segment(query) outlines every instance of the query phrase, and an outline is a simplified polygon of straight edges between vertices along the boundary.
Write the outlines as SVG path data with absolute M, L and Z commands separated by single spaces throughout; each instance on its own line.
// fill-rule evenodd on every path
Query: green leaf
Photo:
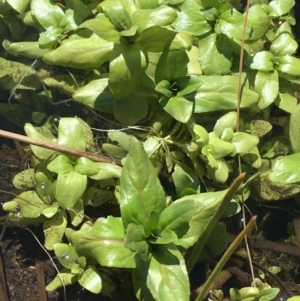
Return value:
M 168 46 L 164 50 L 160 57 L 156 67 L 155 74 L 155 82 L 158 83 L 163 80 L 167 80 L 170 81 L 187 75 L 187 65 L 189 60 L 186 52 L 184 49 L 174 50 L 170 50 Z
M 230 128 L 234 131 L 236 130 L 237 113 L 234 111 L 227 113 L 217 120 L 217 121 L 213 129 L 213 131 L 217 133 L 218 137 L 221 137 L 222 134 L 225 129 Z
M 120 43 L 121 34 L 116 30 L 114 26 L 107 17 L 103 14 L 99 14 L 93 19 L 88 20 L 82 23 L 79 27 L 80 28 L 87 28 L 91 30 L 101 38 L 110 42 Z
M 87 84 L 78 89 L 73 95 L 73 99 L 82 104 L 96 110 L 106 113 L 113 113 L 114 99 L 109 89 L 108 84 L 108 78 L 100 78 L 102 79 L 92 80 Z
M 274 69 L 274 62 L 273 64 L 274 57 L 272 53 L 268 51 L 260 51 L 255 54 L 254 57 L 248 57 L 249 63 L 251 59 L 252 61 L 250 64 L 250 68 L 255 70 L 264 71 L 273 71 Z
M 82 175 L 74 171 L 64 174 L 58 174 L 58 175 L 55 187 L 55 195 L 58 202 L 61 207 L 67 209 L 72 208 L 79 199 L 83 194 L 86 188 L 87 184 L 87 175 Z
M 136 91 L 140 84 L 145 70 L 147 65 L 146 56 L 141 47 L 137 42 L 132 44 L 115 44 L 109 58 L 110 62 L 109 83 L 109 87 L 115 99 L 120 100 L 128 96 L 132 93 Z
M 15 213 L 16 217 L 31 218 L 36 218 L 40 216 L 45 209 L 49 207 L 50 206 L 42 201 L 35 191 L 25 191 L 27 192 L 23 192 L 18 196 L 11 201 L 7 202 L 4 203 L 2 209 L 8 212 L 10 212 Z
M 54 291 L 61 287 L 68 286 L 66 285 L 70 285 L 78 281 L 78 276 L 71 273 L 69 269 L 67 269 L 63 268 L 55 278 L 55 279 L 46 286 L 46 291 Z
M 149 245 L 146 239 L 144 228 L 140 225 L 133 224 L 129 224 L 126 230 L 126 234 L 124 240 L 124 246 L 133 251 L 137 252 L 141 258 L 145 261 L 149 260 L 151 256 L 150 254 Z
M 49 0 L 32 0 L 31 3 L 31 11 L 32 13 L 39 22 L 45 29 L 53 27 L 58 28 L 61 20 L 65 15 L 62 9 L 58 5 L 54 4 Z
M 270 2 L 269 5 L 271 8 L 271 12 L 268 14 L 273 17 L 278 17 L 286 14 L 294 7 L 295 3 L 295 1 L 293 0 L 288 0 L 282 1 L 278 0 L 274 0 Z
M 5 39 L 2 43 L 3 48 L 9 53 L 15 54 L 19 54 L 32 59 L 42 58 L 46 53 L 51 51 L 53 49 L 49 48 L 41 49 L 38 44 L 37 42 L 11 42 Z
M 76 250 L 73 246 L 65 244 L 66 243 L 58 243 L 54 245 L 54 251 L 56 256 L 59 261 L 65 268 L 72 269 L 73 265 L 77 264 L 78 263 L 79 255 L 78 255 Z
M 125 229 L 131 223 L 143 226 L 145 228 L 151 216 L 151 211 L 157 211 L 159 215 L 165 207 L 165 198 L 163 189 L 157 177 L 156 172 L 143 147 L 136 139 L 132 137 L 130 143 L 130 151 L 125 161 L 120 180 L 121 184 L 120 205 L 121 213 L 123 222 Z
M 298 44 L 294 38 L 293 35 L 291 27 L 288 22 L 285 22 L 279 26 L 277 30 L 275 39 L 273 40 L 271 45 L 270 50 L 275 56 L 287 55 L 291 55 L 295 53 L 298 47 Z
M 93 266 L 88 266 L 82 274 L 78 277 L 78 281 L 81 286 L 91 292 L 95 294 L 99 294 L 101 292 L 102 288 L 102 281 L 97 269 Z
M 258 145 L 259 141 L 258 137 L 255 136 L 247 133 L 241 132 L 237 132 L 233 134 L 233 138 L 231 142 L 235 147 L 237 153 L 244 153 L 249 151 Z
M 215 146 L 214 147 L 214 152 L 212 152 L 212 153 L 216 160 L 217 159 L 221 159 L 226 156 L 235 154 L 236 152 L 235 146 L 232 143 L 228 142 L 225 141 L 219 138 L 215 132 L 211 132 L 210 134 L 209 132 L 209 145 Z
M 197 91 L 195 95 L 190 95 L 184 96 L 188 99 L 191 98 L 195 100 L 195 104 L 194 113 L 199 113 L 219 111 L 230 111 L 236 109 L 237 97 L 237 79 L 232 76 L 211 76 L 199 76 L 199 78 L 203 83 Z M 259 94 L 256 92 L 244 86 L 243 90 L 241 102 L 241 108 L 250 108 L 256 105 L 259 99 Z
M 207 167 L 207 173 L 209 177 L 213 181 L 219 183 L 224 183 L 227 181 L 229 174 L 229 170 L 228 166 L 224 160 L 215 160 L 214 164 L 213 165 L 209 164 Z
M 299 76 L 300 74 L 300 59 L 293 57 L 289 55 L 284 55 L 277 58 L 277 64 L 276 69 L 281 72 L 290 75 L 295 76 Z
M 232 56 L 230 50 L 226 44 L 224 38 L 220 38 L 217 34 L 211 34 L 199 40 L 199 57 L 202 70 L 205 75 L 221 75 L 230 73 Z
M 140 44 L 143 50 L 147 52 L 162 52 L 166 45 L 170 43 L 174 38 L 176 36 L 176 32 L 166 28 L 158 26 L 153 26 L 144 30 L 141 34 L 136 41 Z
M 61 242 L 67 225 L 67 216 L 65 211 L 61 210 L 56 213 L 53 217 L 44 222 L 43 227 L 43 228 L 45 239 L 44 245 L 47 250 L 53 250 L 55 245 L 56 244 Z
M 57 173 L 66 174 L 64 173 L 69 173 L 73 171 L 73 167 L 74 161 L 70 156 L 64 155 L 59 155 L 47 165 L 47 169 L 52 172 Z
M 81 157 L 76 161 L 76 165 L 74 166 L 74 170 L 78 173 L 85 175 L 91 176 L 97 174 L 99 170 L 97 164 L 91 160 L 87 158 L 83 157 Z
M 30 4 L 31 1 L 29 0 L 6 0 L 6 1 L 13 9 L 19 13 L 19 14 L 24 12 L 29 4 Z
M 35 173 L 33 168 L 31 168 L 22 171 L 15 175 L 13 179 L 13 184 L 15 188 L 20 189 L 24 189 L 33 188 L 34 186 L 34 175 Z
M 101 206 L 103 204 L 110 201 L 114 200 L 115 196 L 114 197 L 114 192 L 106 189 L 101 189 L 94 187 L 89 187 L 85 192 L 82 198 L 85 205 L 91 205 L 95 207 Z
M 159 100 L 159 102 L 162 108 L 173 117 L 178 121 L 184 123 L 188 122 L 188 121 L 192 115 L 194 106 L 194 103 L 184 97 L 173 96 L 170 98 L 164 97 Z
M 131 136 L 122 131 L 118 131 L 112 130 L 114 131 L 108 131 L 108 136 L 111 141 L 117 142 L 119 146 L 123 148 L 124 150 L 129 151 L 130 146 L 130 142 Z
M 83 200 L 81 199 L 79 199 L 73 206 L 70 210 L 69 208 L 69 213 L 71 224 L 76 227 L 77 226 L 81 223 L 84 217 L 85 217 L 84 214 Z
M 34 176 L 35 184 L 35 188 L 38 195 L 43 199 L 45 203 L 50 204 L 51 204 L 53 199 L 54 199 L 54 194 L 53 179 L 51 175 L 47 175 L 47 171 L 46 174 L 40 171 L 38 172 L 36 172 Z
M 162 232 L 156 231 L 160 234 L 155 235 L 157 234 L 154 233 L 148 238 L 148 242 L 152 244 L 160 245 L 164 245 L 169 244 L 174 242 L 178 239 L 176 234 L 174 231 L 167 229 L 166 229 Z
M 72 244 L 78 252 L 91 256 L 96 259 L 98 263 L 102 266 L 125 268 L 135 268 L 135 263 L 133 259 L 134 253 L 124 246 L 123 243 L 125 234 L 121 218 L 109 216 L 108 218 L 98 218 L 92 227 L 91 226 L 83 227 L 78 231 L 73 232 L 71 236 L 71 242 Z
M 291 155 L 285 156 L 278 159 L 276 161 L 270 172 L 269 177 L 270 180 L 274 182 L 286 184 L 290 184 L 300 182 L 300 153 L 296 153 Z
M 300 134 L 299 136 L 300 130 L 300 104 L 298 104 L 292 111 L 290 116 L 289 131 L 290 142 L 294 153 L 299 153 L 300 151 Z
M 199 10 L 191 9 L 190 10 L 186 10 L 179 12 L 177 18 L 173 24 L 171 25 L 178 31 L 187 32 L 195 36 L 201 36 L 207 33 L 209 33 L 212 29 L 211 25 L 208 23 L 203 12 Z
M 189 285 L 189 281 L 184 259 L 179 251 L 171 244 L 169 245 L 164 245 L 160 246 L 153 254 L 150 260 L 148 273 L 146 281 L 147 286 L 151 292 L 156 301 L 161 301 L 166 300 L 166 296 L 171 299 L 175 301 L 188 301 L 190 293 Z M 137 267 L 139 268 L 139 264 Z
M 113 47 L 113 43 L 107 41 L 100 38 L 101 37 L 93 36 L 92 37 L 83 39 L 66 41 L 60 46 L 54 50 L 45 54 L 43 59 L 46 64 L 52 64 L 74 68 L 88 70 L 100 67 L 104 63 L 109 60 L 109 55 Z
M 189 188 L 193 189 L 196 193 L 200 192 L 200 186 L 199 182 L 198 175 L 195 174 L 194 171 L 186 166 L 176 164 L 172 176 L 176 189 L 178 199 L 179 198 L 185 195 L 185 191 L 188 187 Z
M 175 9 L 165 5 L 162 5 L 158 7 L 153 9 L 141 9 L 134 12 L 131 17 L 132 22 L 132 26 L 133 25 L 137 26 L 139 32 L 141 32 L 151 27 L 156 26 L 167 26 L 171 24 L 176 18 L 177 17 L 177 13 Z
M 88 177 L 95 180 L 103 180 L 113 178 L 120 178 L 122 169 L 121 167 L 117 165 L 112 163 L 96 162 L 95 165 L 96 165 L 98 170 L 97 174 L 94 174 L 90 176 Z
M 47 138 L 36 130 L 31 124 L 27 123 L 26 123 L 24 127 L 24 128 L 26 135 L 32 138 L 37 139 L 43 141 L 47 143 L 57 143 L 57 139 L 52 138 L 54 139 Z M 47 149 L 33 145 L 30 145 L 31 149 L 34 154 L 34 155 L 40 159 L 49 159 L 54 153 L 54 151 L 50 149 Z
M 279 288 L 266 288 L 262 290 L 260 290 L 259 295 L 259 301 L 265 301 L 274 300 L 277 295 L 279 294 L 280 290 Z
M 266 108 L 272 104 L 275 100 L 278 95 L 279 91 L 278 73 L 275 69 L 273 72 L 266 72 L 258 71 L 255 78 L 255 91 L 259 93 L 260 95 L 260 99 L 258 103 L 258 106 L 261 110 Z
M 75 118 L 61 118 L 59 122 L 58 131 L 58 144 L 67 147 L 78 150 L 85 151 L 86 148 L 86 144 L 84 140 L 83 131 L 83 127 L 80 121 Z

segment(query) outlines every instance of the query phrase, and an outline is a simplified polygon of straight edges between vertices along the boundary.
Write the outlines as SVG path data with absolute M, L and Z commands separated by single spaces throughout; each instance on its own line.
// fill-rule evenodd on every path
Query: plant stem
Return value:
M 207 294 L 210 286 L 230 257 L 254 225 L 256 221 L 256 216 L 252 217 L 247 225 L 243 230 L 236 238 L 233 242 L 228 248 L 208 278 L 201 289 L 201 290 L 195 301 L 202 301 Z
M 246 174 L 242 172 L 235 180 L 229 188 L 223 199 L 220 204 L 220 205 L 217 210 L 214 214 L 210 219 L 208 223 L 193 249 L 193 250 L 186 264 L 188 273 L 190 273 L 196 262 L 212 230 L 222 216 L 223 213 L 228 204 L 233 198 L 236 192 L 242 183 L 244 179 Z

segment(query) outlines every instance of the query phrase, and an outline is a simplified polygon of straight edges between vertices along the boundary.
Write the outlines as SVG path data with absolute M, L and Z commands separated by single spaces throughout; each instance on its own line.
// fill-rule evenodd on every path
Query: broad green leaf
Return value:
M 178 199 L 179 198 L 185 195 L 185 190 L 188 188 L 194 189 L 195 193 L 199 193 L 200 191 L 200 185 L 198 177 L 199 176 L 194 173 L 194 171 L 186 166 L 176 164 L 172 176 L 176 189 Z
M 48 87 L 56 89 L 64 93 L 65 94 L 71 95 L 75 92 L 77 88 L 77 84 L 80 83 L 80 79 L 78 77 L 67 75 L 52 75 L 49 77 L 43 78 L 43 81 Z M 75 81 L 73 80 L 76 79 Z
M 144 228 L 140 225 L 133 224 L 129 224 L 126 230 L 126 234 L 124 240 L 124 246 L 133 251 L 137 252 L 141 258 L 145 261 L 148 261 L 151 257 L 149 245 L 146 239 Z
M 203 83 L 197 91 L 195 95 L 188 96 L 187 94 L 186 98 L 191 98 L 195 100 L 195 104 L 194 113 L 201 113 L 219 111 L 231 111 L 236 109 L 237 97 L 237 79 L 232 76 L 198 76 Z M 241 108 L 250 108 L 256 105 L 259 99 L 259 94 L 256 92 L 244 86 L 241 101 Z
M 161 93 L 162 94 L 167 98 L 170 98 L 172 95 L 172 90 L 171 92 L 172 87 L 170 82 L 167 80 L 163 80 L 161 81 L 156 85 L 155 89 L 156 91 Z
M 230 50 L 223 39 L 216 34 L 211 34 L 199 40 L 199 57 L 202 70 L 205 75 L 221 75 L 230 73 L 232 56 Z
M 121 100 L 128 96 L 137 90 L 143 78 L 143 75 L 147 65 L 146 56 L 141 47 L 137 42 L 132 44 L 115 44 L 109 58 L 110 62 L 109 83 L 109 87 L 115 99 Z
M 300 74 L 300 59 L 293 57 L 289 55 L 284 55 L 277 58 L 277 64 L 276 69 L 281 72 L 290 75 L 295 76 L 299 76 Z
M 57 143 L 57 139 L 52 138 L 54 139 L 47 138 L 41 134 L 36 130 L 32 124 L 28 123 L 26 123 L 24 127 L 25 132 L 28 137 L 29 137 L 43 141 L 47 143 Z M 53 150 L 44 148 L 31 144 L 30 147 L 35 156 L 36 156 L 40 159 L 49 159 L 54 153 L 54 151 Z
M 28 65 L 12 61 L 7 60 L 0 57 L 0 63 L 1 67 L 0 76 L 0 88 L 4 90 L 9 90 L 15 88 L 17 85 L 19 89 L 29 89 L 31 90 L 40 87 L 40 83 L 36 76 L 35 71 Z
M 77 226 L 81 223 L 85 216 L 84 215 L 84 210 L 83 201 L 84 200 L 80 199 L 73 205 L 73 207 L 69 209 L 69 213 L 71 224 L 76 227 Z
M 293 55 L 296 51 L 298 47 L 298 44 L 294 38 L 293 35 L 291 27 L 288 22 L 285 22 L 279 26 L 276 33 L 276 36 L 274 40 L 271 45 L 270 50 L 275 56 L 288 55 Z
M 36 218 L 40 216 L 45 209 L 49 207 L 50 206 L 42 201 L 35 191 L 25 191 L 27 192 L 23 192 L 18 196 L 11 201 L 3 203 L 3 207 L 2 207 L 4 211 L 15 213 L 16 217 L 31 218 Z
M 102 79 L 93 80 L 88 83 L 77 90 L 73 95 L 74 100 L 84 105 L 96 110 L 106 113 L 113 113 L 113 109 L 114 99 L 109 89 L 108 84 L 108 78 L 100 78 Z
M 101 15 L 97 15 L 94 19 L 90 19 L 82 23 L 79 27 L 80 28 L 87 28 L 91 30 L 101 38 L 110 42 L 114 42 L 116 43 L 120 42 L 121 35 L 120 34 L 115 28 L 113 24 L 110 21 L 104 14 L 99 14 Z
M 73 167 L 74 161 L 70 156 L 64 155 L 59 155 L 47 165 L 47 169 L 52 172 L 54 173 L 58 173 L 62 174 L 69 173 L 73 171 Z
M 13 9 L 19 13 L 19 14 L 24 12 L 31 1 L 29 0 L 6 0 L 6 1 Z
M 114 118 L 122 124 L 129 125 L 134 125 L 146 117 L 148 113 L 149 108 L 148 99 L 148 94 L 140 90 L 120 100 L 114 101 Z
M 283 1 L 279 0 L 274 0 L 269 3 L 269 4 L 271 8 L 270 16 L 274 17 L 278 17 L 286 14 L 294 7 L 295 3 L 295 1 L 293 0 L 287 0 Z
M 71 242 L 75 249 L 82 254 L 91 256 L 96 259 L 98 263 L 102 266 L 125 268 L 135 268 L 135 263 L 133 259 L 135 253 L 126 248 L 123 244 L 125 234 L 121 218 L 109 216 L 108 218 L 98 218 L 92 227 L 83 227 L 78 231 L 73 232 L 71 236 Z
M 155 82 L 158 83 L 163 80 L 167 80 L 170 81 L 187 75 L 187 71 L 188 57 L 186 52 L 184 49 L 174 50 L 170 50 L 168 46 L 167 46 L 161 55 L 156 67 L 155 76 Z
M 63 268 L 55 278 L 54 280 L 53 280 L 45 287 L 46 291 L 50 291 L 51 292 L 56 290 L 61 287 L 67 286 L 77 282 L 78 280 L 78 275 L 75 275 L 71 273 L 69 269 Z
M 52 4 L 52 1 L 48 0 L 32 0 L 31 3 L 31 11 L 32 13 L 39 22 L 45 29 L 53 27 L 58 28 L 61 20 L 65 15 L 61 7 L 55 4 Z
M 250 29 L 249 36 L 249 40 L 255 41 L 264 37 L 264 36 L 270 28 L 271 23 L 271 19 L 270 18 L 264 10 L 262 5 L 251 5 L 250 9 L 249 7 L 249 12 L 247 22 L 247 29 L 251 28 Z
M 242 157 L 243 161 L 245 161 L 248 165 L 253 167 L 254 168 L 260 168 L 262 164 L 262 160 L 260 152 L 258 148 L 256 147 L 253 148 L 253 149 L 247 152 L 243 153 L 241 157 Z
M 74 166 L 74 170 L 79 173 L 83 175 L 86 175 L 91 176 L 97 174 L 99 170 L 97 164 L 91 160 L 87 158 L 83 157 L 81 157 L 76 161 L 76 165 Z
M 260 51 L 255 54 L 254 57 L 248 57 L 249 63 L 251 59 L 252 61 L 250 64 L 250 68 L 254 70 L 262 71 L 266 72 L 267 71 L 273 71 L 274 69 L 274 65 L 273 61 L 274 57 L 272 53 L 268 51 Z
M 199 48 L 193 45 L 191 49 L 187 51 L 187 53 L 189 60 L 188 67 L 187 65 L 188 71 L 188 75 L 199 75 L 203 74 L 199 60 Z
M 209 132 L 209 144 L 213 146 L 214 146 L 214 152 L 212 152 L 212 153 L 216 160 L 217 159 L 221 159 L 226 156 L 235 154 L 236 150 L 235 146 L 232 143 L 224 141 L 218 137 L 216 133 L 215 132 L 211 132 L 210 134 Z
M 82 197 L 84 205 L 91 205 L 95 207 L 101 206 L 103 204 L 109 201 L 115 200 L 114 199 L 114 192 L 106 189 L 101 189 L 94 187 L 89 187 L 85 192 L 83 196 Z
M 244 132 L 237 132 L 233 134 L 233 138 L 231 142 L 235 147 L 237 153 L 244 153 L 249 151 L 258 145 L 259 141 L 258 137 L 255 136 Z
M 179 12 L 177 18 L 173 24 L 171 25 L 178 31 L 180 31 L 187 32 L 194 35 L 195 36 L 201 36 L 211 31 L 212 29 L 211 25 L 208 23 L 203 12 L 199 10 L 191 9 L 190 10 L 186 10 Z
M 24 189 L 33 188 L 34 186 L 34 173 L 35 173 L 33 168 L 31 168 L 22 171 L 15 175 L 13 179 L 13 184 L 15 188 L 20 189 Z
M 229 170 L 228 166 L 224 160 L 215 160 L 214 165 L 212 166 L 209 164 L 207 167 L 207 173 L 210 179 L 215 182 L 220 183 L 224 183 L 227 181 L 229 174 Z
M 111 141 L 117 142 L 119 146 L 123 148 L 124 150 L 129 151 L 130 145 L 130 140 L 131 136 L 122 131 L 116 131 L 112 130 L 114 131 L 108 131 L 108 136 Z
M 260 99 L 258 103 L 258 107 L 262 110 L 266 108 L 272 104 L 275 100 L 278 95 L 279 91 L 278 73 L 275 69 L 273 72 L 266 72 L 258 71 L 255 78 L 255 91 L 259 93 L 260 95 Z
M 119 10 L 120 8 L 120 7 L 125 9 L 126 11 L 130 16 L 136 11 L 137 7 L 135 1 L 129 0 L 106 0 L 104 1 L 103 1 L 98 5 L 97 10 L 98 12 L 102 12 L 102 11 L 106 12 L 107 9 L 111 7 L 118 7 Z
M 155 245 L 164 245 L 172 243 L 177 240 L 177 236 L 175 232 L 171 230 L 167 229 L 166 228 L 163 232 L 157 233 L 160 233 L 156 235 L 155 233 L 149 236 L 151 237 L 148 238 L 148 242 Z
M 11 42 L 5 39 L 2 43 L 3 48 L 9 53 L 15 54 L 19 54 L 32 59 L 42 58 L 46 53 L 51 51 L 53 49 L 49 48 L 41 49 L 38 44 L 37 42 Z
M 72 267 L 73 265 L 78 263 L 79 255 L 78 255 L 76 250 L 73 246 L 63 243 L 58 243 L 54 245 L 54 251 L 56 256 L 59 261 L 65 268 L 72 269 Z
M 141 9 L 134 12 L 131 17 L 132 22 L 132 26 L 133 25 L 137 26 L 139 32 L 141 32 L 151 27 L 156 26 L 167 26 L 171 24 L 176 18 L 177 17 L 177 13 L 175 9 L 165 5 L 162 5 L 157 8 L 151 9 Z
M 220 138 L 222 134 L 225 129 L 230 128 L 234 131 L 236 130 L 237 115 L 238 114 L 234 111 L 227 113 L 217 120 L 217 121 L 213 129 L 214 133 L 215 131 Z
M 102 288 L 102 281 L 98 271 L 94 266 L 88 266 L 85 270 L 78 278 L 78 282 L 82 287 L 91 292 L 95 294 L 99 294 L 101 292 Z
M 274 182 L 286 184 L 290 184 L 300 182 L 300 153 L 296 153 L 291 155 L 285 156 L 278 159 L 276 161 L 270 172 L 269 177 L 270 180 Z
M 122 148 L 116 145 L 109 143 L 103 143 L 102 146 L 103 151 L 109 156 L 113 157 L 114 158 L 120 159 L 125 158 L 128 152 Z
M 55 245 L 56 244 L 61 242 L 67 225 L 67 216 L 65 211 L 61 210 L 56 213 L 53 217 L 44 222 L 43 226 L 43 230 L 45 238 L 45 240 L 44 245 L 47 250 L 53 250 Z
M 42 211 L 42 214 L 48 219 L 52 218 L 58 211 L 59 209 L 59 205 L 56 201 L 55 203 L 53 203 L 47 208 Z
M 153 26 L 144 30 L 136 41 L 140 44 L 143 50 L 149 52 L 162 52 L 166 45 L 172 41 L 176 35 L 176 32 L 164 27 L 157 26 Z
M 80 121 L 75 118 L 61 118 L 59 122 L 58 131 L 58 144 L 67 147 L 78 150 L 85 151 L 86 148 L 86 144 L 84 140 L 83 131 L 83 127 Z
M 109 59 L 109 55 L 113 47 L 113 43 L 102 39 L 96 36 L 91 36 L 93 37 L 83 39 L 75 40 L 71 40 L 64 43 L 56 49 L 52 51 L 45 54 L 43 59 L 46 64 L 52 64 L 74 68 L 87 70 L 97 68 L 99 67 Z
M 55 195 L 58 202 L 61 207 L 67 209 L 72 208 L 79 199 L 83 194 L 86 188 L 87 182 L 87 175 L 82 175 L 74 171 L 64 174 L 58 174 L 58 175 L 55 187 Z
M 166 296 L 171 299 L 175 301 L 188 301 L 190 293 L 189 285 L 189 281 L 184 259 L 181 254 L 171 243 L 170 245 L 164 245 L 160 246 L 153 254 L 150 260 L 147 278 L 146 283 L 154 298 L 158 301 L 162 301 L 166 300 Z
M 175 243 L 182 251 L 192 246 L 199 238 L 206 226 L 209 220 L 215 212 L 221 201 L 226 193 L 226 189 L 225 191 L 209 192 L 186 196 L 177 200 L 168 207 L 167 207 L 166 212 L 161 213 L 160 225 L 162 229 L 167 228 L 176 232 L 178 239 Z M 167 209 L 174 211 L 174 213 L 168 212 Z M 183 211 L 185 216 L 184 220 L 180 217 L 183 216 Z M 235 203 L 234 206 L 237 208 L 239 204 Z
M 251 195 L 255 200 L 260 201 L 275 201 L 288 199 L 295 196 L 300 194 L 300 183 L 295 183 L 298 175 L 296 170 L 298 163 L 292 160 L 288 161 L 282 161 L 285 163 L 279 163 L 275 164 L 271 171 L 268 171 L 260 174 L 260 176 L 254 179 L 251 185 Z M 289 175 L 290 165 L 293 161 L 293 173 Z M 283 172 L 281 167 L 287 162 L 287 170 Z M 278 174 L 276 170 L 277 169 L 276 164 L 280 169 Z M 275 177 L 276 173 L 279 175 Z M 295 157 L 291 158 L 295 160 Z
M 295 98 L 295 93 L 298 89 L 297 90 L 298 85 L 293 84 L 291 81 L 280 78 L 279 81 L 279 92 L 278 96 L 275 100 L 275 104 L 281 109 L 289 113 L 291 113 L 298 103 L 296 96 Z
M 122 169 L 121 167 L 115 164 L 111 163 L 100 162 L 96 162 L 95 165 L 96 165 L 98 170 L 97 173 L 90 176 L 88 177 L 95 180 L 103 180 L 113 178 L 120 178 Z
M 51 204 L 53 199 L 54 199 L 54 194 L 53 179 L 51 175 L 48 175 L 48 172 L 44 173 L 40 171 L 37 171 L 34 176 L 35 184 L 35 188 L 38 195 L 43 199 L 45 203 Z
M 52 28 L 48 28 L 45 32 L 41 33 L 39 39 L 38 38 L 38 43 L 39 47 L 43 49 L 44 48 L 48 49 L 49 48 L 55 48 L 58 44 L 61 37 L 62 37 L 63 31 L 61 28 L 54 28 L 50 27 Z
M 290 117 L 289 128 L 289 132 L 290 142 L 294 153 L 299 153 L 300 151 L 300 104 L 298 104 L 293 110 L 291 113 Z
M 132 137 L 130 143 L 130 151 L 125 161 L 120 180 L 121 184 L 120 205 L 121 213 L 124 226 L 125 227 L 132 223 L 145 227 L 150 219 L 152 211 L 157 211 L 159 215 L 165 207 L 165 198 L 163 189 L 157 177 L 156 172 L 152 164 L 149 160 L 143 147 L 136 139 Z
M 159 100 L 160 105 L 163 109 L 178 121 L 184 123 L 188 122 L 188 121 L 192 115 L 194 106 L 194 103 L 184 97 L 174 96 L 170 97 L 172 98 L 164 97 Z
M 250 132 L 251 134 L 256 136 L 259 138 L 263 137 L 266 135 L 271 131 L 273 126 L 272 125 L 270 122 L 263 120 L 255 119 L 250 122 Z

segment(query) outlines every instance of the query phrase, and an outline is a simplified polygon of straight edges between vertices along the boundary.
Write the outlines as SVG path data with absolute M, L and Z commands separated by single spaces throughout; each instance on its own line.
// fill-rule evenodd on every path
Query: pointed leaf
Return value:
M 130 150 L 123 167 L 120 181 L 121 185 L 120 206 L 123 223 L 125 228 L 132 223 L 145 227 L 151 215 L 151 211 L 157 211 L 159 215 L 165 207 L 165 198 L 163 189 L 157 177 L 156 172 L 145 151 L 140 143 L 136 139 L 132 137 L 130 143 Z
M 54 291 L 61 287 L 62 287 L 73 284 L 74 283 L 78 281 L 78 276 L 71 273 L 69 269 L 65 269 L 65 268 L 61 270 L 58 275 L 56 275 L 55 279 L 48 284 L 45 289 L 47 290 L 45 291 Z
M 96 259 L 98 263 L 102 266 L 126 268 L 134 268 L 135 264 L 133 259 L 134 253 L 125 247 L 123 244 L 125 234 L 121 218 L 109 216 L 107 219 L 101 218 L 97 219 L 93 226 L 83 227 L 78 231 L 73 232 L 71 236 L 71 241 L 75 248 L 77 250 L 83 254 L 89 255 Z
M 107 61 L 108 61 L 109 55 L 112 49 L 113 43 L 107 41 L 100 38 L 101 37 L 94 36 L 85 39 L 71 40 L 64 43 L 53 51 L 49 52 L 44 55 L 43 59 L 46 64 L 52 64 L 64 66 L 74 68 L 87 70 L 97 68 Z
M 299 153 L 300 151 L 300 104 L 298 104 L 292 111 L 290 116 L 289 131 L 290 142 L 294 153 Z
M 78 263 L 79 256 L 78 256 L 77 252 L 73 246 L 62 243 L 58 243 L 54 245 L 54 251 L 57 258 L 62 265 L 66 268 L 71 269 L 73 265 Z

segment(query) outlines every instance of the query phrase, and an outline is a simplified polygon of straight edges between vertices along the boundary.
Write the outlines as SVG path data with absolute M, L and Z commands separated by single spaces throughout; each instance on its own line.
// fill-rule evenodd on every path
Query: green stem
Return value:
M 233 242 L 228 248 L 208 278 L 201 289 L 201 290 L 195 301 L 202 301 L 204 298 L 208 293 L 209 288 L 219 273 L 230 257 L 254 225 L 256 221 L 256 216 L 253 216 L 247 225 L 243 230 L 236 238 Z
M 214 214 L 210 219 L 208 223 L 196 244 L 193 249 L 193 250 L 188 260 L 186 265 L 188 273 L 190 273 L 196 262 L 212 230 L 215 226 L 222 216 L 224 211 L 228 204 L 233 198 L 240 185 L 241 185 L 245 177 L 245 173 L 242 173 L 237 177 L 233 183 L 229 188 L 216 212 Z

